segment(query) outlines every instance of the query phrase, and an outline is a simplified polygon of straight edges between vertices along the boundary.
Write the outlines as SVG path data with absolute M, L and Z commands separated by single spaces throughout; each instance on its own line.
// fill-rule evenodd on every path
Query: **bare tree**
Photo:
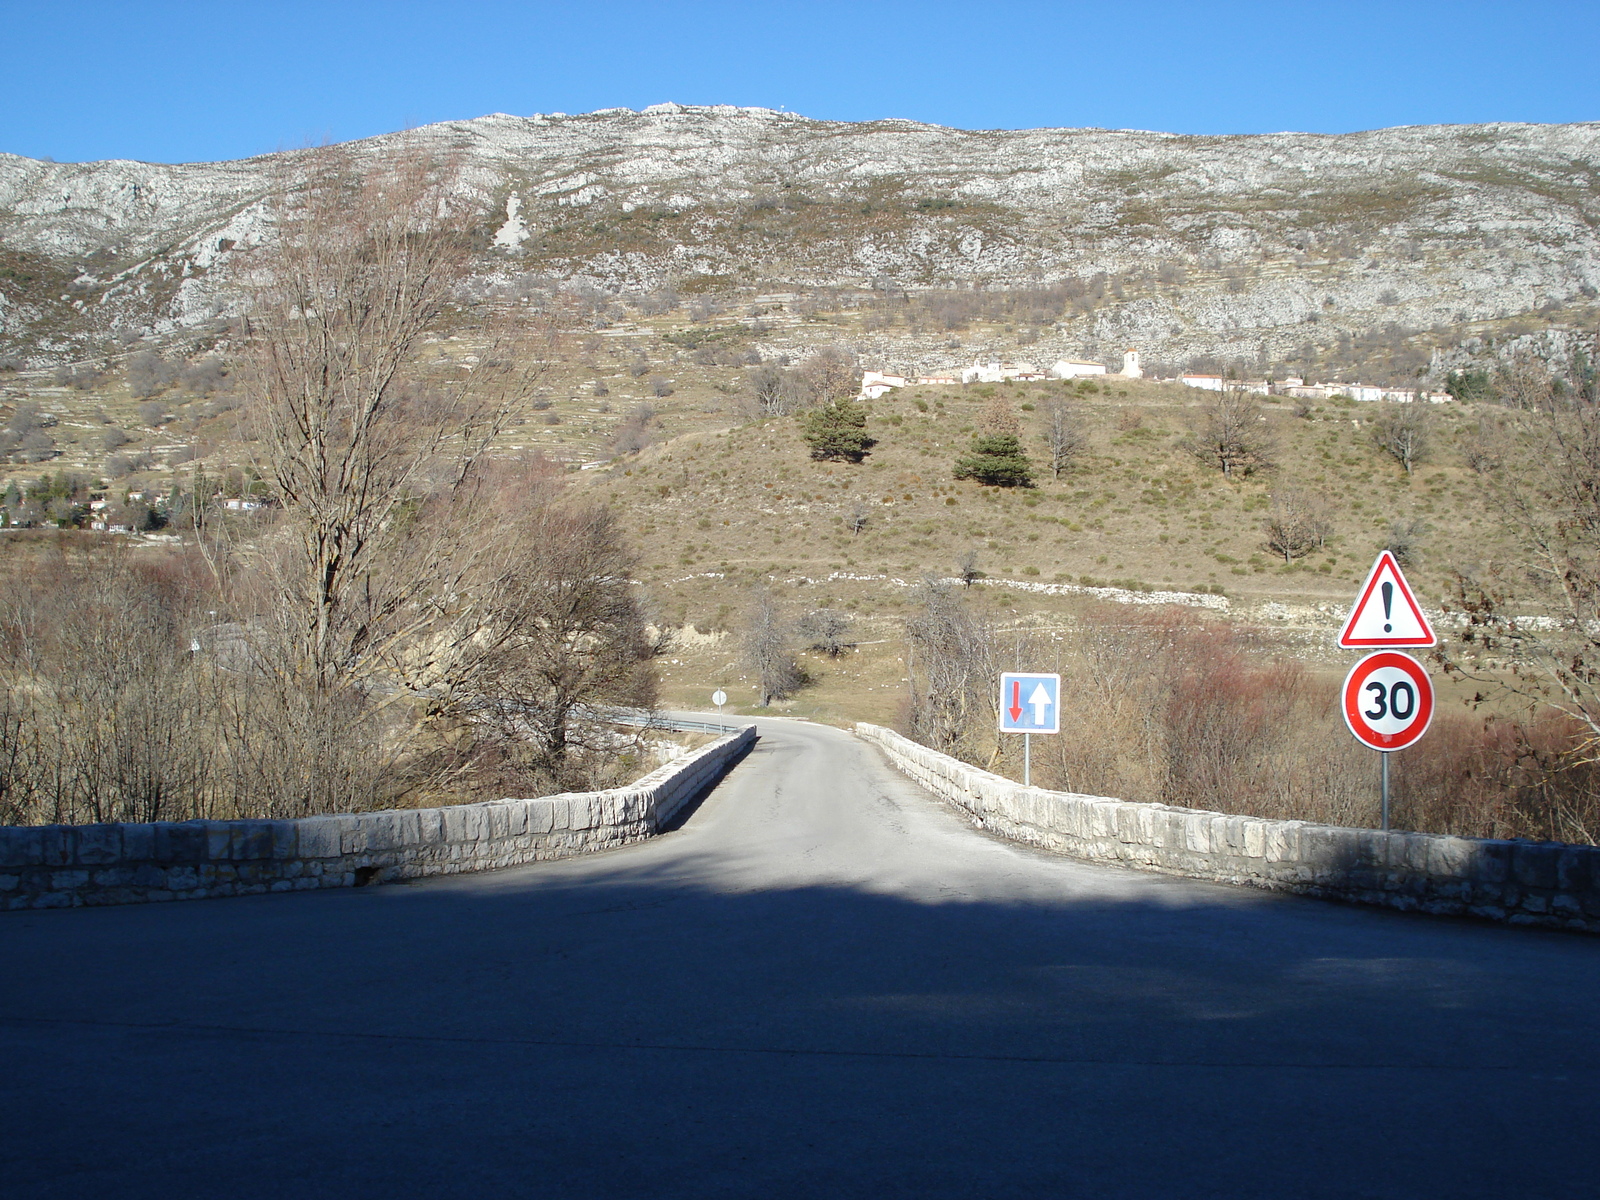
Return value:
M 991 728 L 996 718 L 999 659 L 994 632 L 988 622 L 972 612 L 945 584 L 928 580 L 921 588 L 919 612 L 907 620 L 911 736 L 925 745 L 959 757 L 972 757 L 976 751 L 978 730 Z
M 145 399 L 156 395 L 170 387 L 177 380 L 181 369 L 178 365 L 165 362 L 158 354 L 150 351 L 142 351 L 130 356 L 126 368 L 126 378 L 130 394 L 136 399 Z
M 619 425 L 613 440 L 613 452 L 618 455 L 636 453 L 648 446 L 653 439 L 656 414 L 655 409 L 646 402 L 634 406 Z
M 1282 556 L 1287 564 L 1323 546 L 1330 531 L 1326 502 L 1322 496 L 1296 489 L 1285 489 L 1273 493 L 1270 499 L 1270 511 L 1266 523 L 1266 546 L 1275 554 Z
M 870 523 L 872 514 L 870 506 L 863 501 L 858 500 L 853 502 L 850 509 L 845 518 L 846 526 L 851 530 L 852 534 L 858 536 Z
M 757 416 L 761 417 L 790 415 L 806 407 L 810 394 L 805 382 L 797 372 L 772 364 L 759 367 L 750 374 L 751 391 Z
M 472 206 L 458 196 L 458 170 L 422 154 L 404 155 L 362 176 L 342 150 L 318 151 L 303 186 L 290 190 L 277 215 L 277 243 L 259 254 L 256 299 L 251 314 L 246 386 L 263 456 L 259 469 L 283 507 L 285 533 L 295 550 L 282 581 L 282 600 L 304 626 L 294 671 L 315 692 L 335 687 L 393 633 L 393 622 L 439 583 L 434 570 L 412 580 L 386 579 L 378 592 L 376 575 L 417 532 L 410 515 L 423 495 L 442 501 L 464 488 L 524 381 L 506 378 L 506 353 L 484 354 L 485 364 L 466 378 L 421 378 L 414 367 L 415 351 L 467 275 Z
M 791 624 L 781 611 L 769 588 L 762 588 L 757 592 L 748 615 L 743 642 L 743 651 L 746 662 L 756 673 L 761 707 L 768 707 L 773 701 L 789 697 L 805 683 L 805 673 L 792 654 L 794 631 Z
M 1507 691 L 1534 702 L 1553 706 L 1584 731 L 1573 752 L 1580 761 L 1600 761 L 1600 407 L 1579 394 L 1551 399 L 1541 408 L 1507 419 L 1493 453 L 1481 457 L 1479 477 L 1513 543 L 1510 553 L 1458 578 L 1458 599 L 1470 622 L 1458 650 L 1446 654 L 1447 667 L 1476 680 L 1484 697 Z M 1480 663 L 1504 663 L 1508 671 L 1488 670 Z
M 847 347 L 838 344 L 817 348 L 801 362 L 797 371 L 809 405 L 818 405 L 852 397 L 857 393 L 860 374 L 855 353 Z
M 1075 463 L 1084 450 L 1086 439 L 1082 421 L 1076 405 L 1060 397 L 1052 396 L 1044 401 L 1042 408 L 1043 432 L 1042 436 L 1047 452 L 1047 459 L 1053 478 L 1057 479 Z
M 1417 399 L 1410 401 L 1384 405 L 1372 427 L 1372 437 L 1377 446 L 1392 457 L 1410 474 L 1416 462 L 1426 457 L 1430 449 L 1433 425 L 1433 414 L 1430 401 Z
M 1246 475 L 1272 466 L 1275 449 L 1275 440 L 1260 405 L 1249 392 L 1230 389 L 1219 394 L 1216 400 L 1202 406 L 1198 419 L 1187 442 L 1188 449 L 1204 462 L 1217 467 L 1230 479 L 1235 473 Z
M 852 618 L 847 614 L 828 607 L 807 612 L 797 624 L 797 632 L 810 649 L 826 654 L 831 658 L 839 658 L 852 645 L 847 641 L 852 625 Z
M 1409 567 L 1417 562 L 1420 551 L 1420 545 L 1429 528 L 1423 520 L 1415 519 L 1398 520 L 1391 523 L 1385 547 L 1403 567 Z
M 973 582 L 984 577 L 984 573 L 979 567 L 979 551 L 975 548 L 969 548 L 963 555 L 958 564 L 958 576 L 965 588 L 970 588 Z

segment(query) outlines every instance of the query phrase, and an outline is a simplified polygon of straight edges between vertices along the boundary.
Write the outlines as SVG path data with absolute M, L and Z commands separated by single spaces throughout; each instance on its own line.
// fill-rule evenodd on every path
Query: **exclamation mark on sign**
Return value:
M 1386 622 L 1383 628 L 1385 633 L 1392 633 L 1392 626 L 1390 622 L 1394 587 L 1391 582 L 1386 581 L 1381 584 L 1381 592 Z

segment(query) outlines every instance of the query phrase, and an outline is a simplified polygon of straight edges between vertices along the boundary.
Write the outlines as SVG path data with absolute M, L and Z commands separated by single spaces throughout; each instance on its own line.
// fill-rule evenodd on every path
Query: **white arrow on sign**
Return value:
M 1042 683 L 1038 683 L 1026 702 L 1033 708 L 1033 724 L 1037 726 L 1045 726 L 1045 713 L 1052 701 L 1049 693 Z

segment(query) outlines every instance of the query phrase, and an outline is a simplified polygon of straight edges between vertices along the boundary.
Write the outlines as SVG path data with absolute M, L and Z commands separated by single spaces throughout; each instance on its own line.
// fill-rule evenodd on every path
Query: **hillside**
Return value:
M 930 370 L 971 351 L 1024 344 L 1041 358 L 1070 354 L 1111 359 L 1134 343 L 1151 363 L 1236 362 L 1257 373 L 1281 364 L 1399 380 L 1489 338 L 1536 334 L 1560 353 L 1566 331 L 1592 329 L 1600 271 L 1597 237 L 1600 125 L 1413 127 L 1337 136 L 1290 134 L 1211 138 L 1109 130 L 962 131 L 899 121 L 845 124 L 756 109 L 662 105 L 573 116 L 488 116 L 355 143 L 356 154 L 379 157 L 413 145 L 458 155 L 488 215 L 481 231 L 483 289 L 557 286 L 600 301 L 647 297 L 742 305 L 767 292 L 795 293 L 813 308 L 863 310 L 859 349 L 909 370 Z M 146 336 L 203 335 L 242 306 L 234 265 L 239 253 L 270 233 L 266 198 L 295 177 L 294 153 L 220 164 L 46 163 L 0 154 L 0 348 L 31 364 L 120 354 Z M 998 325 L 992 336 L 972 337 L 975 318 Z

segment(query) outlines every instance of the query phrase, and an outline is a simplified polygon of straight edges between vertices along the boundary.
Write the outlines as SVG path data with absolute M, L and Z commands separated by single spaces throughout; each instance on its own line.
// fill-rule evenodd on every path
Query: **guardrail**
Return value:
M 733 724 L 695 719 L 676 718 L 642 710 L 610 709 L 606 710 L 594 710 L 591 715 L 593 719 L 610 723 L 647 728 L 656 728 L 676 731 L 713 733 L 721 735 L 737 733 L 753 722 Z

